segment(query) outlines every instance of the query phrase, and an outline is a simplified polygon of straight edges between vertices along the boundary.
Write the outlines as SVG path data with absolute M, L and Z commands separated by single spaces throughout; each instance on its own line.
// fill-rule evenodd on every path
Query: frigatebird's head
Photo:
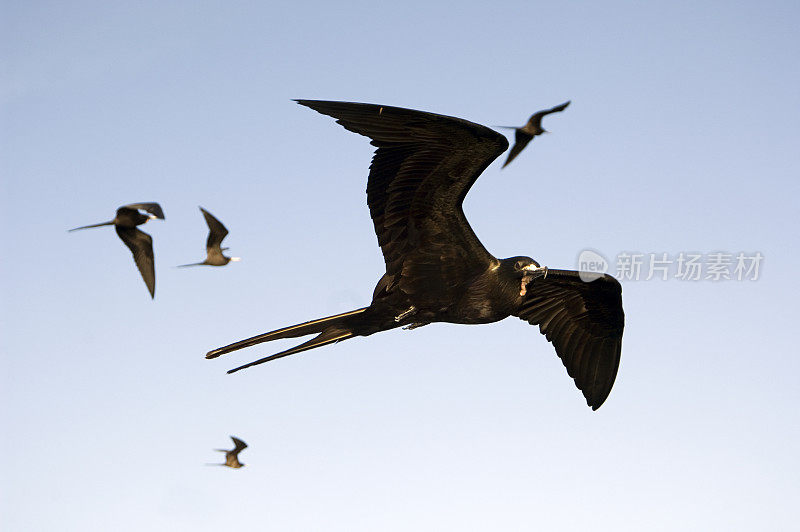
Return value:
M 241 261 L 241 258 L 239 257 L 229 257 L 228 260 L 228 262 L 236 262 Z M 230 249 L 228 247 L 224 247 L 219 251 L 224 252 L 228 250 Z
M 519 283 L 520 291 L 520 296 L 526 295 L 527 291 L 527 285 L 535 279 L 547 276 L 547 267 L 541 267 L 538 262 L 529 257 L 521 256 L 505 259 L 501 262 L 511 266 L 512 270 L 512 274 Z
M 533 258 L 522 256 L 510 257 L 512 258 L 503 259 L 503 262 L 511 266 L 512 270 L 518 278 L 523 276 L 532 269 L 540 267 L 539 265 Z

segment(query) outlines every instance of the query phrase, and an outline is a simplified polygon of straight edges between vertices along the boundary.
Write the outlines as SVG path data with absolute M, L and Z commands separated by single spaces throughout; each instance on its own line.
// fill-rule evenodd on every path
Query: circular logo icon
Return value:
M 588 283 L 602 277 L 608 270 L 608 261 L 599 252 L 589 249 L 585 249 L 579 253 L 577 261 L 577 267 L 581 280 Z

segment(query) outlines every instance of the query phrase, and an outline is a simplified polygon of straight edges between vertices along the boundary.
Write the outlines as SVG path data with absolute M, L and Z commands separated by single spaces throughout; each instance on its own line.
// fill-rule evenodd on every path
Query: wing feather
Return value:
M 152 298 L 154 298 L 155 286 L 154 256 L 153 251 L 152 239 L 150 235 L 134 227 L 127 227 L 118 225 L 114 227 L 120 238 L 130 250 L 132 254 L 137 267 L 148 289 Z
M 159 203 L 152 202 L 147 202 L 143 203 L 129 204 L 123 207 L 136 210 L 143 210 L 155 216 L 159 219 L 165 219 L 163 211 Z
M 297 100 L 300 104 L 335 118 L 346 129 L 368 137 L 376 148 L 371 164 L 367 187 L 367 201 L 379 245 L 383 253 L 388 277 L 407 293 L 424 293 L 433 300 L 447 296 L 441 291 L 453 285 L 452 279 L 465 279 L 495 263 L 496 259 L 483 247 L 464 216 L 462 206 L 464 197 L 483 170 L 509 146 L 505 137 L 486 127 L 453 117 L 393 107 L 356 103 Z
M 612 276 L 605 275 L 590 282 L 584 282 L 577 271 L 549 270 L 547 276 L 533 280 L 527 287 L 527 295 L 520 309 L 515 315 L 539 327 L 541 332 L 554 346 L 557 354 L 592 408 L 596 409 L 603 404 L 613 385 L 619 365 L 624 324 L 624 316 L 621 300 L 621 286 Z
M 518 128 L 515 134 L 515 143 L 511 149 L 503 166 L 503 168 L 512 162 L 534 137 Z
M 202 207 L 199 207 L 209 228 L 209 233 L 206 245 L 207 250 L 213 250 L 221 253 L 220 247 L 223 240 L 228 235 L 228 231 L 222 223 L 209 212 Z
M 233 441 L 235 446 L 232 452 L 236 454 L 244 449 L 248 447 L 248 446 L 245 442 L 238 438 L 234 436 L 231 436 L 232 441 Z

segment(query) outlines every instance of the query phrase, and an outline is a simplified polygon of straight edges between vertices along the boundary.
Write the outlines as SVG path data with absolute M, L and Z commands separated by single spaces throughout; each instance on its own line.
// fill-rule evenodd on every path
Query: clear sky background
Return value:
M 2 222 L 6 239 L 1 267 L 2 335 L 0 520 L 5 530 L 711 530 L 778 530 L 796 525 L 800 437 L 796 300 L 800 95 L 797 2 L 10 2 L 0 8 Z M 539 330 L 515 318 L 484 326 L 437 325 L 355 339 L 228 376 L 226 370 L 297 343 L 266 344 L 211 361 L 203 359 L 209 349 L 268 330 L 366 305 L 384 269 L 363 194 L 372 150 L 367 140 L 290 101 L 294 98 L 364 101 L 453 115 L 487 125 L 522 125 L 533 112 L 572 99 L 569 109 L 544 121 L 553 134 L 538 137 L 507 169 L 492 163 L 467 196 L 464 211 L 482 242 L 496 256 L 530 255 L 549 267 L 573 269 L 581 249 L 595 249 L 613 261 L 619 253 L 761 252 L 758 281 L 623 280 L 626 327 L 618 381 L 603 408 L 592 413 Z M 160 201 L 167 218 L 142 227 L 155 239 L 157 293 L 152 302 L 127 250 L 110 227 L 68 234 L 68 228 L 109 220 L 120 204 Z M 213 212 L 231 231 L 226 243 L 243 261 L 224 268 L 174 269 L 175 265 L 202 260 L 207 231 L 198 204 Z M 203 465 L 220 459 L 232 433 L 249 442 L 240 471 Z

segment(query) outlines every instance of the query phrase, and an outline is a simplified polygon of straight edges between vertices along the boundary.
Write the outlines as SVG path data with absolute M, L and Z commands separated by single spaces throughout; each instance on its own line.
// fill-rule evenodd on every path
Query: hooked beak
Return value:
M 231 256 L 230 261 L 235 262 L 241 261 L 241 258 L 239 257 L 232 257 Z
M 526 272 L 525 277 L 531 277 L 531 280 L 540 277 L 546 278 L 548 269 L 547 266 L 541 267 L 538 263 L 534 262 L 522 269 Z
M 546 278 L 548 270 L 547 266 L 541 267 L 535 262 L 523 268 L 525 273 L 520 283 L 520 296 L 525 296 L 527 292 L 527 287 L 529 283 L 539 278 Z

